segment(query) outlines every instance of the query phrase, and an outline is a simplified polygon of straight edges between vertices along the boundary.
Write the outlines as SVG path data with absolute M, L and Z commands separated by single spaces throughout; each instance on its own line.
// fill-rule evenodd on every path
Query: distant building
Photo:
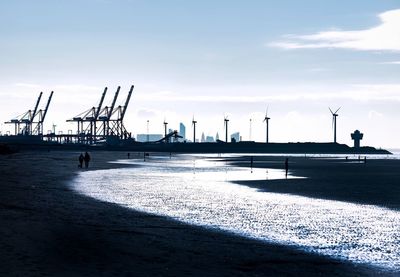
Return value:
M 238 132 L 234 132 L 236 133 L 231 134 L 231 141 L 234 142 L 239 142 L 240 140 L 240 133 Z
M 215 139 L 216 141 L 219 140 L 219 135 L 217 131 Z
M 205 141 L 208 142 L 215 142 L 215 141 L 213 136 L 206 136 L 206 137 Z
M 203 131 L 201 137 L 201 142 L 204 143 L 205 141 L 205 135 Z
M 186 128 L 184 124 L 182 123 L 180 123 L 179 126 L 179 135 L 183 137 L 179 140 L 184 141 L 186 140 Z
M 144 134 L 137 134 L 137 141 L 141 142 L 145 142 L 150 141 L 150 142 L 157 141 L 163 138 L 164 136 L 161 134 L 148 134 L 150 135 Z

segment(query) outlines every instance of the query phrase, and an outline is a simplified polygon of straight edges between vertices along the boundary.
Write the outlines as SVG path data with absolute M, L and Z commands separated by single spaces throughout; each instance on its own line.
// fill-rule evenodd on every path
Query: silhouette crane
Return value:
M 334 113 L 331 109 L 330 107 L 329 109 L 332 115 L 332 126 L 334 130 L 334 143 L 337 143 L 337 133 L 336 129 L 337 130 L 336 126 L 337 120 L 338 112 L 341 108 L 340 106 Z
M 266 122 L 266 143 L 269 143 L 269 122 L 270 118 L 268 116 L 268 109 L 267 107 L 265 117 L 263 121 L 264 122 Z
M 225 117 L 224 118 L 224 125 L 226 137 L 225 142 L 228 142 L 228 124 L 229 120 L 227 116 Z
M 194 119 L 194 115 L 192 119 L 193 131 L 193 143 L 197 142 L 196 141 L 196 125 L 197 121 Z

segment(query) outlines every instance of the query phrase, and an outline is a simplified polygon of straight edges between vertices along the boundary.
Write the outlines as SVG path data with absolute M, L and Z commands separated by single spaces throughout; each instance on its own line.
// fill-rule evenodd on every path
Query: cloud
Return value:
M 151 118 L 156 116 L 157 114 L 157 112 L 152 110 L 148 110 L 142 109 L 137 112 L 138 117 L 145 118 Z
M 338 30 L 324 31 L 309 35 L 286 35 L 286 40 L 269 43 L 268 46 L 286 49 L 307 49 L 330 48 L 350 49 L 368 51 L 400 51 L 400 9 L 395 9 L 379 14 L 380 24 L 369 29 L 357 30 L 351 30 L 347 31 L 343 30 Z
M 296 111 L 292 111 L 288 112 L 285 116 L 285 119 L 290 121 L 299 119 L 300 117 L 300 113 Z
M 75 84 L 67 85 L 59 84 L 61 85 L 55 85 L 54 88 L 56 90 L 62 90 L 72 92 L 79 92 L 86 91 L 84 92 L 90 91 L 94 91 L 98 92 L 105 88 L 103 88 L 95 86 L 91 86 L 79 84 Z
M 381 64 L 397 65 L 400 65 L 400 61 L 391 61 L 387 62 L 382 62 Z
M 40 88 L 40 85 L 36 84 L 26 83 L 16 83 L 15 85 L 16 87 L 31 88 Z
M 375 118 L 382 118 L 383 116 L 383 114 L 378 112 L 374 110 L 370 110 L 372 111 L 369 111 L 368 116 L 368 118 L 372 119 Z
M 259 103 L 282 102 L 290 102 L 304 100 L 317 101 L 324 100 L 328 101 L 332 100 L 347 101 L 345 100 L 364 101 L 395 101 L 400 102 L 400 83 L 386 83 L 382 84 L 350 84 L 343 87 L 316 87 L 312 88 L 308 87 L 289 87 L 277 93 L 268 93 L 260 92 L 256 88 L 252 94 L 250 88 L 246 89 L 247 93 L 242 95 L 227 95 L 222 91 L 217 91 L 212 95 L 200 95 L 193 93 L 177 93 L 170 92 L 166 95 L 157 92 L 143 94 L 137 93 L 135 100 L 150 102 L 175 102 L 212 103 Z M 228 87 L 226 91 L 230 91 Z

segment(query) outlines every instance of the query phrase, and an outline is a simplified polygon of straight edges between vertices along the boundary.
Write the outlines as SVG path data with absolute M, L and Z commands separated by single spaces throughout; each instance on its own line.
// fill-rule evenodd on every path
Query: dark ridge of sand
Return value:
M 269 180 L 257 181 L 241 181 L 236 183 L 256 188 L 262 191 L 270 192 L 285 193 L 316 198 L 335 200 L 364 204 L 376 205 L 396 210 L 400 210 L 400 160 L 390 159 L 368 159 L 365 164 L 363 159 L 347 159 L 319 158 L 289 157 L 289 175 L 308 177 L 305 179 Z M 253 167 L 262 168 L 270 168 L 285 169 L 284 165 L 285 157 L 257 156 L 253 158 Z M 238 166 L 250 167 L 250 157 L 244 157 L 228 159 L 227 160 Z
M 133 211 L 113 204 L 101 202 L 75 193 L 68 185 L 76 175 L 78 153 L 64 152 L 21 153 L 0 157 L 0 220 L 0 275 L 5 276 L 299 276 L 355 276 L 396 275 L 374 268 L 331 259 L 308 253 L 289 247 L 265 243 L 203 228 L 181 223 L 161 217 Z M 121 165 L 107 163 L 107 161 L 126 157 L 126 153 L 108 152 L 95 152 L 93 156 L 92 170 L 116 167 Z

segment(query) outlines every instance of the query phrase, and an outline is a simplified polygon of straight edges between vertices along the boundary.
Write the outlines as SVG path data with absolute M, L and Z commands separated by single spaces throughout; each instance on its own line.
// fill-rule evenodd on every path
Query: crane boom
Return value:
M 98 117 L 103 103 L 107 90 L 107 88 L 106 86 L 103 93 L 99 104 L 94 117 L 94 120 L 97 120 Z
M 124 106 L 122 111 L 120 120 L 123 120 L 126 111 L 131 97 L 134 87 L 134 85 L 132 85 L 129 92 Z
M 49 98 L 47 103 L 42 117 L 40 121 L 40 123 L 43 123 L 47 113 L 53 94 L 53 91 L 51 91 Z
M 108 119 L 110 119 L 114 109 L 117 98 L 120 90 L 120 86 L 118 86 L 117 90 L 114 97 L 112 104 L 108 113 Z
M 43 92 L 40 92 L 39 96 L 37 100 L 37 102 L 33 111 L 31 118 L 30 117 L 30 122 L 32 123 L 36 115 L 39 104 L 40 103 Z

